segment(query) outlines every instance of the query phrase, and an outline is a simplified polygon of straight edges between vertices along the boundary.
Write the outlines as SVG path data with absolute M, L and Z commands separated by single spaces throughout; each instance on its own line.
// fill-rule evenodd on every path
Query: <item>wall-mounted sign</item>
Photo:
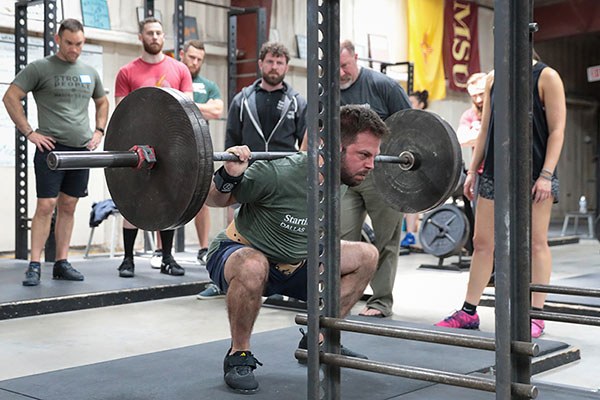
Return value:
M 111 29 L 107 1 L 105 0 L 81 0 L 83 26 L 109 30 Z
M 600 65 L 595 65 L 597 66 L 592 66 L 587 68 L 587 76 L 588 82 L 591 82 L 600 81 Z

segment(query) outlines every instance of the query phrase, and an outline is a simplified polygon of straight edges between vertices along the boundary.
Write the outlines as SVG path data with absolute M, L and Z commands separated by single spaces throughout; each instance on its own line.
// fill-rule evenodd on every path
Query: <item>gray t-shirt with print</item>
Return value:
M 85 147 L 91 138 L 93 133 L 90 124 L 88 110 L 90 99 L 97 99 L 105 95 L 105 91 L 98 73 L 94 68 L 79 61 L 71 63 L 62 60 L 54 55 L 32 62 L 19 72 L 12 83 L 19 87 L 25 92 L 32 92 L 37 105 L 38 115 L 38 132 L 54 138 L 58 143 L 73 147 Z

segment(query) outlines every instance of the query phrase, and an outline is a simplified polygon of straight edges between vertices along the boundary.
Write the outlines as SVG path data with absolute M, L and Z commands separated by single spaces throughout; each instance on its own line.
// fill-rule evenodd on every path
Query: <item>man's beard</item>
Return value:
M 265 82 L 272 86 L 276 86 L 280 84 L 284 80 L 285 76 L 284 74 L 276 76 L 276 77 L 269 76 L 269 74 L 263 73 L 262 77 Z
M 146 53 L 153 55 L 159 54 L 162 50 L 163 45 L 158 43 L 154 44 L 154 47 L 152 47 L 152 44 L 149 44 L 145 42 L 143 42 L 143 46 Z M 158 50 L 156 50 L 156 46 L 158 46 Z
M 350 87 L 354 82 L 353 78 L 348 81 L 343 83 L 341 81 L 340 84 L 340 89 L 343 90 L 344 90 Z
M 349 175 L 344 167 L 346 164 L 346 155 L 345 150 L 342 150 L 341 155 L 340 163 L 341 169 L 340 173 L 341 177 L 341 182 L 349 187 L 353 187 L 357 186 L 363 182 L 365 180 L 361 181 L 357 181 L 353 175 Z

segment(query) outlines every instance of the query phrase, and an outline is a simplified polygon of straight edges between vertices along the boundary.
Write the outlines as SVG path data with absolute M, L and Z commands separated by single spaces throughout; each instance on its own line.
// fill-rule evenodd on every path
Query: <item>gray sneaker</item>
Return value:
M 340 355 L 349 357 L 353 357 L 363 359 L 369 359 L 366 355 L 356 352 L 340 344 Z M 302 335 L 302 337 L 298 345 L 299 349 L 307 350 L 308 348 L 307 344 L 308 340 L 308 336 L 302 328 L 299 328 L 299 330 Z M 306 364 L 308 360 L 302 359 L 298 359 L 298 363 L 302 364 Z
M 56 261 L 53 267 L 53 279 L 61 280 L 80 281 L 84 281 L 84 276 L 78 271 L 74 268 L 72 266 L 67 260 L 60 260 Z
M 198 299 L 203 300 L 213 299 L 225 297 L 225 293 L 220 290 L 218 286 L 213 283 L 209 283 L 205 288 L 204 290 L 200 292 L 197 296 Z
M 250 351 L 238 351 L 231 355 L 229 355 L 229 350 L 224 358 L 224 379 L 228 387 L 235 392 L 245 394 L 251 394 L 256 393 L 259 389 L 259 385 L 254 375 L 253 371 L 257 368 L 257 364 L 262 366 L 262 363 L 256 359 Z
M 122 262 L 121 264 L 118 268 L 119 273 L 119 277 L 127 278 L 131 278 L 135 276 L 134 275 L 135 268 L 133 259 L 128 257 L 125 257 Z
M 30 262 L 28 268 L 25 273 L 26 279 L 22 282 L 23 286 L 35 286 L 39 285 L 40 281 L 40 272 L 41 266 L 39 262 Z

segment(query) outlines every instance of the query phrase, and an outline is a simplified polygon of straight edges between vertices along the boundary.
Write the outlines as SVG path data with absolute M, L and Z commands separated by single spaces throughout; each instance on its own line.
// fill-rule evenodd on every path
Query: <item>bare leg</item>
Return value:
M 57 203 L 58 208 L 55 228 L 56 242 L 56 259 L 59 260 L 67 259 L 73 229 L 75 209 L 79 199 L 65 194 L 61 192 L 59 195 Z
M 404 217 L 405 217 L 406 225 L 406 232 L 415 235 L 418 229 L 417 225 L 419 214 L 405 214 Z
M 475 222 L 475 231 L 473 239 L 474 247 L 471 263 L 468 286 L 465 300 L 469 303 L 474 305 L 478 305 L 481 296 L 490 279 L 493 267 L 494 247 L 494 201 L 478 197 Z
M 162 249 L 163 247 L 161 236 L 159 231 L 157 231 L 155 236 L 156 238 L 156 249 Z
M 200 249 L 208 247 L 209 242 L 208 240 L 210 228 L 210 211 L 208 206 L 204 205 L 195 217 L 194 222 L 198 237 Z
M 533 203 L 532 210 L 532 283 L 539 284 L 548 284 L 550 280 L 552 268 L 552 258 L 550 249 L 547 242 L 548 234 L 548 228 L 550 220 L 552 203 L 553 199 L 550 198 L 540 203 Z M 538 308 L 543 308 L 547 294 L 535 292 L 532 295 L 532 306 Z
M 57 203 L 57 198 L 38 198 L 35 212 L 32 220 L 31 229 L 31 261 L 39 262 L 41 258 L 41 254 L 49 234 L 51 224 L 51 220 L 53 212 Z
M 354 242 L 341 240 L 341 257 L 340 270 L 341 274 L 340 291 L 340 311 L 342 318 L 350 313 L 352 307 L 358 302 L 376 270 L 379 257 L 378 251 L 375 246 L 362 242 Z
M 262 297 L 268 278 L 269 263 L 263 254 L 256 250 L 246 247 L 235 251 L 227 260 L 225 264 L 225 278 L 229 284 L 226 298 L 232 341 L 231 353 L 250 349 L 250 339 L 254 323 L 258 316 L 260 310 Z

